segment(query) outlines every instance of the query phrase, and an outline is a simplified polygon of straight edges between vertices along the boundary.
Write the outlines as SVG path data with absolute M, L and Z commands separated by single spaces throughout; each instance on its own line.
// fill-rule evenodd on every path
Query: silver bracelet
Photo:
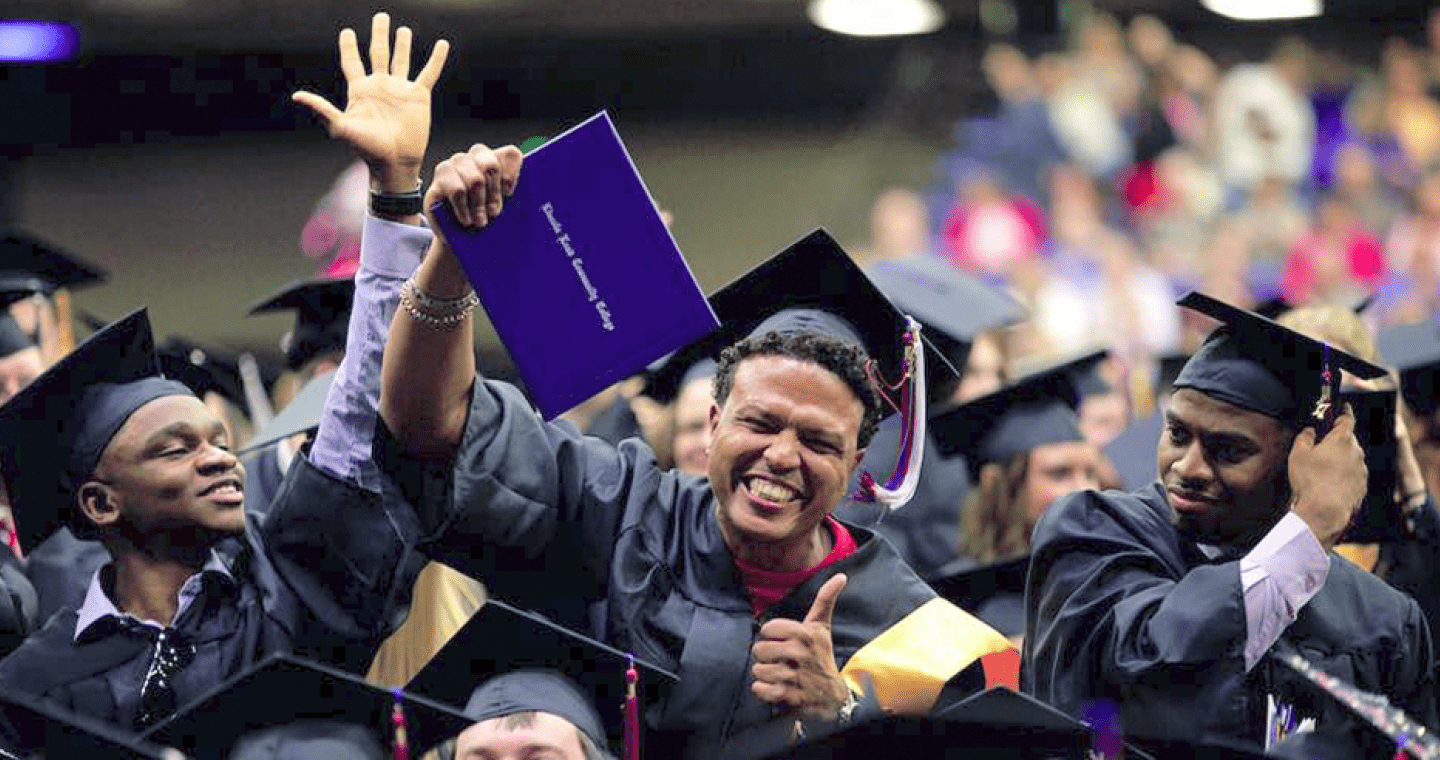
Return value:
M 431 314 L 421 309 L 408 291 L 402 288 L 400 299 L 401 306 L 410 317 L 421 324 L 433 329 L 441 331 L 450 331 L 459 327 L 470 314 L 478 302 L 477 298 L 459 311 L 441 315 Z
M 440 299 L 423 293 L 416 284 L 413 276 L 402 285 L 402 297 L 407 294 L 417 306 L 437 316 L 441 317 L 464 312 L 474 308 L 478 303 L 478 297 L 472 288 L 467 295 L 454 299 Z

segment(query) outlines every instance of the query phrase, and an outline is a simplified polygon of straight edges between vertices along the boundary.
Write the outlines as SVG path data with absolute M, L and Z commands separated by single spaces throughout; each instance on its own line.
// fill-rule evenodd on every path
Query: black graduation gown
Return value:
M 279 444 L 275 443 L 261 449 L 255 453 L 246 461 L 245 496 L 247 510 L 260 514 L 266 513 L 279 490 L 285 476 L 279 465 Z
M 416 534 L 414 515 L 387 483 L 385 493 L 373 493 L 329 476 L 300 457 L 293 466 L 267 517 L 248 514 L 245 536 L 223 542 L 216 550 L 229 557 L 234 584 L 208 578 L 200 595 L 172 624 L 196 645 L 196 659 L 172 680 L 181 705 L 213 689 L 215 685 L 271 652 L 293 652 L 357 672 L 366 667 L 382 640 L 403 620 L 423 558 L 409 548 Z M 0 664 L 0 690 L 52 700 L 63 708 L 130 728 L 137 715 L 140 686 L 154 646 L 147 637 L 118 625 L 98 624 L 76 643 L 76 610 L 64 608 Z
M 1124 728 L 1139 736 L 1263 747 L 1267 694 L 1294 705 L 1302 716 L 1316 717 L 1319 732 L 1384 753 L 1387 742 L 1267 656 L 1248 674 L 1245 670 L 1246 617 L 1238 560 L 1211 562 L 1170 526 L 1168 502 L 1158 484 L 1133 492 L 1078 492 L 1056 502 L 1036 526 L 1026 599 L 1027 635 L 1022 667 L 1022 686 L 1033 695 L 1077 715 L 1099 697 L 1118 703 Z M 1437 724 L 1430 635 L 1416 602 L 1332 553 L 1327 581 L 1280 637 L 1323 670 L 1370 691 L 1382 693 L 1425 724 Z
M 1377 574 L 1393 586 L 1407 593 L 1418 602 L 1433 635 L 1440 623 L 1440 515 L 1432 498 L 1428 498 L 1413 520 L 1413 529 L 1402 539 L 1382 545 L 1380 559 L 1377 566 Z
M 971 485 L 967 465 L 962 457 L 943 457 L 932 429 L 927 428 L 927 440 L 916 490 L 911 500 L 898 511 L 890 511 L 879 505 L 847 501 L 836 510 L 835 517 L 872 529 L 890 540 L 905 561 L 923 578 L 932 579 L 940 576 L 942 569 L 960 557 L 960 537 L 962 508 Z M 899 415 L 894 415 L 882 422 L 872 439 L 860 468 L 881 481 L 889 477 L 895 467 L 901 431 Z M 852 494 L 859 482 L 851 484 Z
M 10 550 L 0 549 L 0 657 L 14 650 L 38 625 L 36 593 L 24 574 L 19 559 Z
M 484 581 L 494 595 L 581 630 L 589 630 L 615 646 L 679 674 L 680 682 L 657 696 L 651 689 L 646 723 L 657 733 L 646 751 L 654 757 L 759 757 L 794 739 L 794 718 L 779 717 L 750 693 L 750 649 L 763 620 L 778 616 L 802 619 L 820 586 L 834 573 L 847 572 L 850 582 L 839 598 L 832 625 L 837 665 L 845 669 L 874 637 L 887 630 L 923 641 L 942 660 L 985 638 L 964 633 L 965 627 L 919 627 L 915 623 L 942 606 L 961 616 L 908 568 L 887 541 L 863 529 L 851 528 L 860 547 L 853 554 L 800 586 L 758 620 L 714 517 L 714 497 L 706 479 L 658 469 L 649 448 L 636 438 L 615 446 L 539 420 L 516 389 L 502 383 L 480 382 L 475 387 L 464 437 L 450 482 L 426 481 L 424 494 L 410 496 L 419 505 L 432 556 Z M 955 690 L 974 691 L 985 680 L 978 657 L 999 650 L 986 649 L 942 676 Z M 605 599 L 602 631 L 589 624 L 590 601 Z M 965 616 L 1006 648 L 1003 636 Z
M 39 544 L 26 557 L 25 572 L 38 596 L 38 619 L 42 625 L 63 607 L 78 608 L 83 601 L 90 581 L 96 571 L 110 559 L 108 551 L 98 541 L 78 539 L 67 527 L 62 527 Z

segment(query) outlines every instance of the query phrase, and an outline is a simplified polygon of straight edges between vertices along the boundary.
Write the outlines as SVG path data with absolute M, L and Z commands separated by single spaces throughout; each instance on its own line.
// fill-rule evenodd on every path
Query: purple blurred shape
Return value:
M 61 22 L 22 20 L 0 20 L 0 62 L 12 63 L 23 62 L 62 62 L 74 58 L 79 52 L 79 33 L 72 25 Z

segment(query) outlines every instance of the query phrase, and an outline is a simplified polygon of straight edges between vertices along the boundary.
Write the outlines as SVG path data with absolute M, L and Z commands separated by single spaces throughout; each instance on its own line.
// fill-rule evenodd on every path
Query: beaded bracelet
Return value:
M 473 293 L 469 302 L 458 311 L 440 315 L 433 314 L 421 309 L 410 293 L 410 289 L 402 289 L 400 296 L 401 305 L 410 317 L 421 324 L 433 329 L 444 331 L 449 331 L 458 328 L 470 314 L 478 302 Z
M 438 317 L 443 317 L 459 313 L 466 313 L 478 304 L 478 297 L 473 290 L 464 296 L 454 299 L 440 299 L 423 293 L 416 284 L 413 277 L 406 280 L 402 289 L 402 298 L 408 296 L 418 306 Z

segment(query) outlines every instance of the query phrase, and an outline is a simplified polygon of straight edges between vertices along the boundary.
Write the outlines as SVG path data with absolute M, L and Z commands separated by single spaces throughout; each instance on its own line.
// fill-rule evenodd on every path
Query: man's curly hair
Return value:
M 713 393 L 716 403 L 723 408 L 732 386 L 734 373 L 742 360 L 755 356 L 782 356 L 816 364 L 840 378 L 862 403 L 864 413 L 858 435 L 858 448 L 868 447 L 881 416 L 880 399 L 870 383 L 866 370 L 870 357 L 862 348 L 850 342 L 812 331 L 777 331 L 749 337 L 738 342 L 722 351 L 713 383 Z

